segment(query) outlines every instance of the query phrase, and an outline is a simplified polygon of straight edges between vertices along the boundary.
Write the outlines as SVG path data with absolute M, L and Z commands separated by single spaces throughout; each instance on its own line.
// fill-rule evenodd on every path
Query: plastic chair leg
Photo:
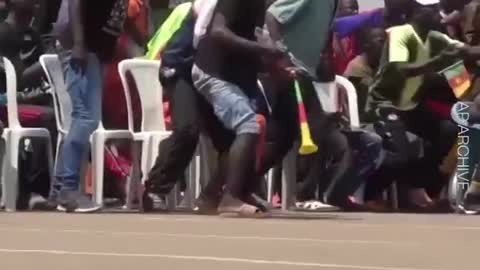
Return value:
M 58 135 L 58 136 L 56 144 L 55 162 L 55 164 L 54 170 L 56 171 L 57 168 L 56 167 L 58 163 L 62 144 L 63 142 L 63 135 L 59 134 Z
M 50 183 L 50 195 L 54 195 L 51 193 L 56 191 L 53 189 L 55 188 L 56 182 L 55 171 L 55 167 L 53 151 L 53 147 L 52 142 L 50 138 L 46 138 L 47 150 L 48 167 L 49 171 Z M 57 144 L 57 154 L 58 152 L 58 142 Z
M 147 150 L 148 156 L 146 157 L 147 167 L 147 173 L 149 172 L 154 165 L 156 158 L 159 154 L 160 150 L 159 151 L 159 146 L 161 142 L 161 140 L 157 140 L 157 139 L 153 137 L 148 139 L 148 152 Z
M 94 134 L 92 142 L 92 160 L 93 182 L 94 189 L 93 194 L 93 201 L 101 206 L 103 203 L 103 195 L 104 159 L 104 153 L 105 141 L 104 137 L 100 134 Z
M 272 202 L 273 192 L 273 169 L 272 169 L 268 171 L 267 176 L 267 200 L 270 204 Z
M 0 194 L 1 195 L 0 200 L 0 208 L 3 208 L 5 205 L 5 200 L 4 202 L 5 196 L 5 182 L 3 182 L 7 179 L 6 174 L 6 159 L 7 161 L 6 154 L 7 156 L 6 149 L 6 145 L 5 140 L 1 139 L 0 142 L 0 177 L 1 175 L 0 189 L 1 193 Z
M 136 197 L 140 200 L 142 195 L 140 191 L 141 178 L 140 169 L 139 163 L 140 163 L 139 157 L 140 155 L 139 151 L 141 142 L 137 142 L 133 141 L 131 144 L 132 167 L 130 174 L 127 179 L 126 188 L 126 209 L 133 209 L 133 202 Z
M 294 205 L 296 200 L 295 196 L 296 192 L 296 153 L 294 149 L 298 149 L 295 147 L 287 154 L 283 162 L 282 183 L 282 210 L 285 211 L 290 209 Z
M 153 163 L 149 160 L 153 157 L 150 154 L 151 143 L 149 138 L 145 140 L 141 142 L 141 148 L 142 150 L 140 163 L 142 175 L 142 184 L 144 184 L 148 177 L 148 174 L 150 169 L 149 164 Z
M 458 176 L 457 172 L 455 172 L 452 176 L 450 180 L 447 192 L 448 195 L 447 195 L 451 205 L 452 205 L 458 210 L 462 204 L 463 202 L 463 198 L 464 192 L 461 187 L 461 185 L 459 189 Z
M 58 136 L 56 144 L 56 150 L 55 157 L 53 165 L 53 170 L 50 175 L 51 176 L 50 189 L 49 196 L 51 199 L 56 198 L 58 190 L 56 190 L 60 188 L 60 184 L 57 182 L 57 178 L 55 176 L 60 159 L 59 158 L 61 149 L 63 142 L 64 137 L 63 134 L 59 133 Z
M 11 134 L 7 142 L 7 151 L 5 171 L 6 171 L 4 182 L 5 209 L 8 211 L 16 211 L 16 207 L 18 195 L 18 166 L 19 150 L 21 139 L 21 137 Z
M 187 170 L 187 186 L 184 199 L 186 204 L 190 209 L 194 209 L 194 203 L 196 196 L 196 185 L 197 181 L 196 180 L 197 176 L 196 171 L 197 166 L 196 162 L 197 158 L 195 154 Z
M 397 181 L 393 182 L 391 186 L 390 185 L 389 195 L 392 205 L 391 205 L 393 210 L 397 210 L 399 209 L 398 194 Z
M 196 163 L 195 170 L 195 191 L 194 193 L 195 197 L 193 198 L 197 199 L 200 195 L 202 187 L 201 184 L 201 162 L 202 156 L 201 158 L 200 153 L 197 153 L 199 154 L 195 156 L 195 165 Z

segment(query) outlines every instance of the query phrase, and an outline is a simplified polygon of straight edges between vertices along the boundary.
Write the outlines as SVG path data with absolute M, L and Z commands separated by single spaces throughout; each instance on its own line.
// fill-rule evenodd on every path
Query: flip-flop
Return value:
M 296 205 L 297 209 L 302 210 L 300 211 L 315 212 L 334 211 L 338 211 L 339 209 L 340 208 L 331 205 L 325 204 L 319 201 L 312 200 L 312 201 L 301 202 L 297 202 Z
M 265 218 L 269 216 L 269 212 L 260 211 L 262 210 L 257 207 L 245 203 L 239 206 L 220 206 L 218 209 L 218 213 L 222 216 L 229 216 L 233 214 L 239 217 L 248 218 Z

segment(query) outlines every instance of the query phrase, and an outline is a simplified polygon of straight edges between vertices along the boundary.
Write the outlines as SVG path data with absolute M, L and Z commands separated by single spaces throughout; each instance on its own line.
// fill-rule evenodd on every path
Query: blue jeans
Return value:
M 97 128 L 101 119 L 102 89 L 102 66 L 98 58 L 95 54 L 90 53 L 88 56 L 88 63 L 84 74 L 75 72 L 70 65 L 70 54 L 63 60 L 63 65 L 67 88 L 72 104 L 72 118 L 71 125 L 60 152 L 59 164 L 57 166 L 56 176 L 63 190 L 74 191 L 79 190 L 80 174 L 82 159 L 84 152 L 88 150 L 90 136 Z
M 382 142 L 382 138 L 375 133 L 367 130 L 357 130 L 353 131 L 344 131 L 347 137 L 350 145 L 354 152 L 356 170 L 358 178 L 365 181 L 379 168 L 383 161 L 385 153 L 383 151 Z
M 255 101 L 251 101 L 243 91 L 237 85 L 214 77 L 204 72 L 196 66 L 194 66 L 192 72 L 193 83 L 196 88 L 214 108 L 214 112 L 217 117 L 227 129 L 234 131 L 237 135 L 244 134 L 259 134 L 261 131 L 256 119 L 256 108 Z

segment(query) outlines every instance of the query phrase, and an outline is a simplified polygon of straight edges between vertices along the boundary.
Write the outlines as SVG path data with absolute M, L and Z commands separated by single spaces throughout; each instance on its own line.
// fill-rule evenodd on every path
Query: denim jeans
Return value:
M 60 161 L 57 165 L 56 177 L 64 190 L 74 191 L 79 189 L 81 164 L 83 155 L 88 149 L 90 135 L 95 131 L 99 124 L 101 118 L 102 90 L 102 67 L 98 57 L 91 52 L 88 56 L 88 63 L 86 68 L 84 74 L 78 73 L 71 66 L 69 53 L 63 60 L 63 65 L 65 78 L 68 92 L 70 96 L 72 104 L 72 119 L 70 129 L 64 141 L 60 154 Z
M 237 135 L 244 134 L 259 134 L 260 128 L 256 119 L 256 100 L 251 101 L 243 91 L 237 85 L 214 77 L 204 72 L 199 67 L 193 66 L 192 75 L 194 85 L 197 89 L 214 108 L 214 113 L 227 129 L 234 131 Z

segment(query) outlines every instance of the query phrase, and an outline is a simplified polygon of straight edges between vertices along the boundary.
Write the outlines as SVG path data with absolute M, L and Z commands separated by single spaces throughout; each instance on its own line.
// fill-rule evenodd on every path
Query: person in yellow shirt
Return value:
M 427 6 L 418 2 L 425 2 L 417 0 L 416 7 L 408 24 L 393 27 L 387 30 L 388 36 L 387 43 L 385 47 L 380 71 L 377 75 L 372 85 L 367 104 L 367 110 L 373 118 L 378 110 L 387 107 L 392 108 L 397 111 L 399 117 L 409 131 L 431 143 L 432 147 L 426 152 L 425 157 L 411 167 L 404 178 L 414 180 L 410 182 L 414 188 L 409 201 L 415 201 L 416 206 L 429 207 L 433 205 L 431 198 L 425 193 L 425 189 L 429 190 L 430 195 L 438 195 L 446 181 L 446 177 L 438 169 L 444 156 L 448 154 L 455 141 L 457 133 L 457 127 L 452 121 L 442 119 L 426 108 L 421 102 L 427 88 L 425 81 L 425 76 L 448 66 L 458 48 L 464 46 L 461 42 L 453 40 L 443 33 L 433 30 L 440 28 L 440 17 L 437 5 L 431 5 L 430 0 Z

